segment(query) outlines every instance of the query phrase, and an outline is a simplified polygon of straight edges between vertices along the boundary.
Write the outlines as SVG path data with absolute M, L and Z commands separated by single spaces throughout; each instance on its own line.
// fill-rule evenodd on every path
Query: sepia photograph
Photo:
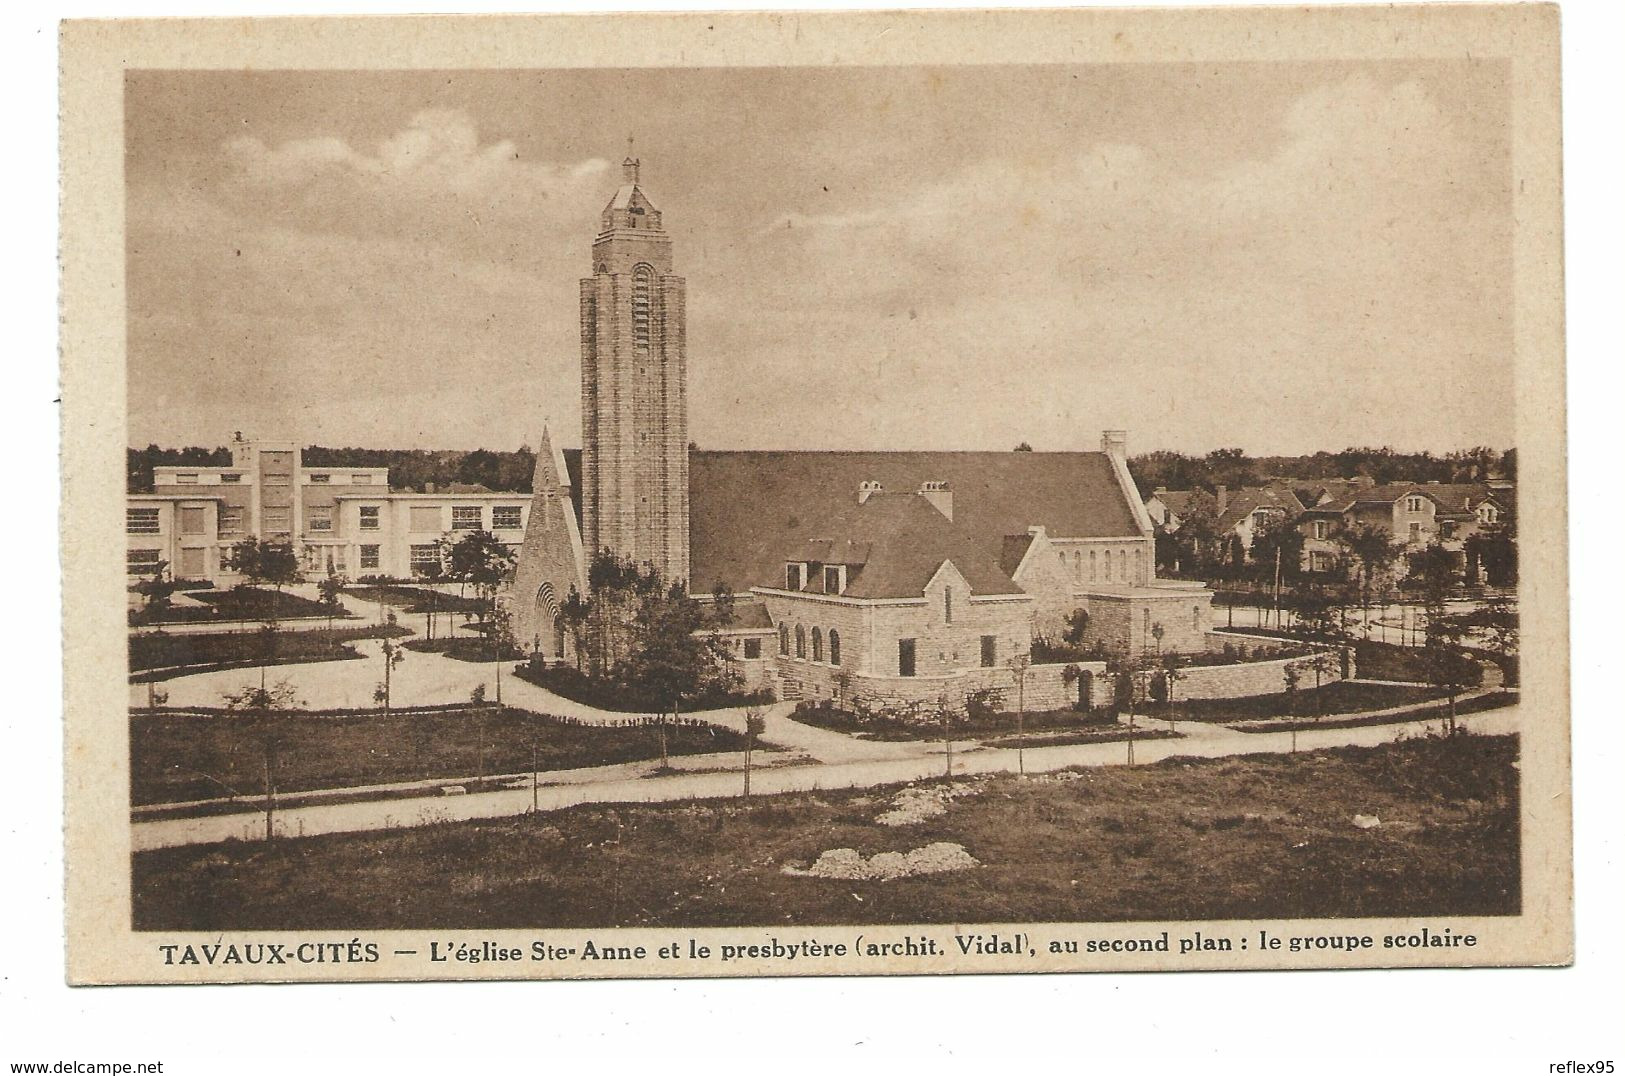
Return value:
M 79 503 L 119 555 L 69 596 L 104 660 L 69 647 L 70 735 L 95 736 L 120 779 L 70 803 L 70 916 L 125 946 L 119 968 L 91 958 L 90 980 L 706 975 L 1560 963 L 1569 951 L 1567 816 L 1534 791 L 1568 788 L 1560 274 L 1539 224 L 1559 221 L 1554 48 L 1547 8 L 1416 15 L 1430 40 L 1494 38 L 1503 48 L 1327 48 L 1195 58 L 1154 35 L 1134 58 L 1028 47 L 1047 17 L 1004 14 L 1002 55 L 851 62 L 785 43 L 682 62 L 670 54 L 707 21 L 641 17 L 653 54 L 597 49 L 614 18 L 569 27 L 596 59 L 448 64 L 127 63 L 94 142 L 115 171 L 117 305 L 78 372 L 117 371 L 116 432 L 99 428 Z M 74 909 L 75 831 L 114 874 Z M 1058 26 L 1105 41 L 1085 13 L 1049 13 Z M 974 19 L 919 15 L 941 35 L 974 33 Z M 771 21 L 715 18 L 745 41 Z

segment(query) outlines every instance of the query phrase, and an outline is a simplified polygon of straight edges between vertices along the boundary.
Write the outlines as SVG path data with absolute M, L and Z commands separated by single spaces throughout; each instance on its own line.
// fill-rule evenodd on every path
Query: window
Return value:
M 1089 554 L 1089 568 L 1088 577 L 1091 582 L 1097 581 L 1098 577 L 1097 572 L 1097 551 L 1091 550 Z
M 219 533 L 223 535 L 230 534 L 239 534 L 243 533 L 244 508 L 235 506 L 223 506 L 220 511 L 218 526 Z
M 804 659 L 806 656 L 806 637 L 805 630 L 802 625 L 797 625 L 795 629 L 795 657 Z
M 815 627 L 811 633 L 811 640 L 812 644 L 811 653 L 812 660 L 820 663 L 823 659 L 823 637 L 821 629 Z
M 824 590 L 826 594 L 840 594 L 844 588 L 842 579 L 843 571 L 842 566 L 828 565 L 824 569 Z
M 1201 632 L 1201 606 L 1193 606 L 1192 613 L 1192 632 Z
M 753 660 L 760 659 L 762 655 L 762 642 L 760 638 L 748 638 L 743 641 L 743 657 L 748 660 Z
M 431 574 L 441 566 L 441 552 L 438 544 L 430 543 L 426 544 L 415 544 L 410 547 L 410 564 L 413 574 L 418 575 Z
M 522 512 L 521 506 L 495 506 L 492 511 L 493 523 L 493 529 L 517 529 L 521 528 Z
M 787 624 L 781 623 L 778 628 L 779 634 L 779 653 L 788 657 L 789 651 L 789 628 Z
M 1413 513 L 1421 513 L 1424 509 L 1424 498 L 1420 496 L 1407 496 L 1405 504 L 1405 511 Z
M 452 507 L 452 529 L 457 530 L 478 530 L 482 524 L 482 508 L 477 505 L 458 505 Z
M 133 507 L 127 509 L 127 534 L 160 534 L 160 509 L 156 507 Z
M 1260 509 L 1252 512 L 1252 526 L 1256 529 L 1260 528 L 1266 525 L 1270 517 L 1270 513 L 1264 509 Z
M 1312 533 L 1314 538 L 1320 540 L 1324 540 L 1328 538 L 1330 525 L 1328 520 L 1315 520 L 1312 525 Z
M 127 553 L 127 574 L 135 575 L 148 574 L 155 574 L 160 571 L 162 563 L 159 550 L 153 549 L 129 549 Z
M 380 565 L 380 546 L 375 544 L 361 545 L 359 551 L 360 556 L 359 565 L 361 569 L 378 569 Z
M 242 480 L 242 474 L 233 472 L 220 473 L 220 482 L 224 484 L 240 484 Z
M 377 530 L 380 526 L 380 506 L 374 505 L 364 505 L 359 507 L 359 527 L 363 530 Z
M 199 477 L 198 473 L 177 473 L 175 477 L 176 484 L 184 484 L 193 485 L 199 483 Z
M 1477 511 L 1478 517 L 1481 523 L 1490 524 L 1497 522 L 1498 518 L 1498 509 L 1493 505 L 1486 503 L 1480 505 Z
M 1128 582 L 1127 551 L 1120 549 L 1117 556 L 1118 564 L 1119 579 L 1124 582 Z
M 411 506 L 410 511 L 410 530 L 414 532 L 437 532 L 442 530 L 442 516 L 441 509 L 437 506 Z
M 829 632 L 828 640 L 830 659 L 830 664 L 837 666 L 841 664 L 840 636 L 838 630 L 832 628 Z
M 953 622 L 953 593 L 951 587 L 945 587 L 943 595 L 944 622 L 950 624 Z
M 1441 540 L 1449 540 L 1454 538 L 1456 525 L 1454 521 L 1443 521 L 1439 523 L 1439 536 Z
M 898 648 L 898 659 L 899 675 L 903 677 L 913 677 L 916 673 L 916 640 L 912 638 L 899 639 Z
M 311 473 L 308 480 L 313 484 L 329 484 L 331 481 L 331 475 L 328 473 Z
M 331 532 L 333 528 L 333 510 L 331 506 L 313 506 L 308 511 L 307 520 L 308 530 L 312 532 Z
M 990 668 L 995 666 L 997 658 L 997 637 L 993 635 L 983 635 L 980 640 L 981 650 L 981 667 Z
M 1313 551 L 1310 556 L 1311 570 L 1319 572 L 1331 571 L 1333 566 L 1331 553 L 1323 551 Z
M 1422 532 L 1422 525 L 1418 522 L 1413 522 L 1409 524 L 1409 539 L 1412 543 L 1416 543 L 1421 540 Z
M 796 591 L 803 589 L 806 576 L 807 564 L 799 562 L 791 562 L 786 564 L 786 589 Z
M 181 521 L 181 533 L 188 535 L 202 535 L 207 532 L 206 523 L 205 508 L 201 507 L 188 506 L 182 508 L 180 513 Z
M 647 265 L 640 265 L 634 270 L 632 301 L 633 340 L 635 350 L 646 353 L 650 347 L 651 295 L 652 271 Z
M 356 485 L 368 485 L 373 484 L 373 475 L 365 473 L 356 473 L 351 475 L 351 484 Z
M 291 532 L 290 509 L 286 507 L 268 507 L 264 509 L 263 527 L 266 532 L 277 534 L 287 534 Z

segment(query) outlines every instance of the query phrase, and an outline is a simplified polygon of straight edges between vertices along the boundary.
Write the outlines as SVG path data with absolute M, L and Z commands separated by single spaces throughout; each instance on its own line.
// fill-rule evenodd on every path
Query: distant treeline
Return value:
M 391 488 L 424 492 L 431 483 L 441 490 L 456 484 L 478 485 L 500 492 L 531 492 L 535 455 L 527 445 L 516 451 L 494 451 L 483 449 L 464 451 L 405 449 L 333 448 L 316 445 L 304 447 L 303 460 L 306 467 L 388 467 Z M 228 448 L 189 447 L 173 449 L 150 444 L 144 449 L 127 449 L 127 484 L 129 492 L 151 492 L 155 466 L 228 466 L 233 462 Z
M 1309 455 L 1248 457 L 1241 449 L 1218 449 L 1199 457 L 1165 450 L 1134 456 L 1128 462 L 1129 469 L 1143 497 L 1159 487 L 1176 490 L 1201 488 L 1213 493 L 1221 483 L 1232 489 L 1262 486 L 1272 478 L 1315 479 L 1350 479 L 1367 476 L 1378 483 L 1401 482 L 1476 482 L 1495 476 L 1516 480 L 1516 449 L 1500 450 L 1482 446 L 1438 455 L 1429 452 L 1401 453 L 1389 448 L 1347 448 L 1338 452 L 1317 452 Z

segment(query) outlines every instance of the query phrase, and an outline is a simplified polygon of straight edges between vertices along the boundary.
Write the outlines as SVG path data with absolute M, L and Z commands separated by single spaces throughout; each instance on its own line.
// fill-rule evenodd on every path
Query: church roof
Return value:
M 984 548 L 979 548 L 926 498 L 912 492 L 878 492 L 859 505 L 854 497 L 828 514 L 807 518 L 801 527 L 804 537 L 787 543 L 773 560 L 779 571 L 756 582 L 760 585 L 782 586 L 782 564 L 793 560 L 819 561 L 831 549 L 864 551 L 861 563 L 850 567 L 845 596 L 857 598 L 918 598 L 944 562 L 951 562 L 970 586 L 972 595 L 1014 594 L 1022 592 Z M 822 577 L 814 576 L 807 590 L 822 594 Z
M 741 593 L 752 586 L 781 583 L 788 551 L 811 538 L 861 540 L 857 533 L 810 532 L 821 521 L 843 518 L 856 506 L 859 483 L 877 480 L 885 491 L 902 494 L 941 517 L 917 491 L 924 481 L 946 481 L 953 492 L 953 529 L 1003 582 L 987 585 L 1012 589 L 999 566 L 1006 536 L 1026 534 L 1029 527 L 1043 525 L 1053 537 L 1141 537 L 1131 505 L 1127 504 L 1108 457 L 1100 452 L 933 452 L 703 451 L 690 451 L 690 590 L 708 593 L 719 580 Z M 878 539 L 872 541 L 871 557 L 882 552 Z M 954 560 L 961 573 L 971 570 Z M 977 593 L 986 592 L 971 578 Z

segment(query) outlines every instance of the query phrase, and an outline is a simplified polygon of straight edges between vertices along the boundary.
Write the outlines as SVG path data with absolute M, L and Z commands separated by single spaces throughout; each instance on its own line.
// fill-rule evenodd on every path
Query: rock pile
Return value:
M 944 814 L 952 800 L 975 793 L 976 789 L 963 785 L 935 785 L 924 787 L 907 787 L 898 792 L 892 801 L 890 809 L 876 817 L 875 823 L 886 826 L 899 826 L 913 824 Z
M 974 868 L 980 865 L 960 844 L 946 842 L 936 842 L 908 852 L 883 852 L 867 858 L 853 848 L 827 849 L 806 871 L 789 865 L 783 868 L 783 873 L 797 876 L 855 880 L 890 880 L 902 877 Z

